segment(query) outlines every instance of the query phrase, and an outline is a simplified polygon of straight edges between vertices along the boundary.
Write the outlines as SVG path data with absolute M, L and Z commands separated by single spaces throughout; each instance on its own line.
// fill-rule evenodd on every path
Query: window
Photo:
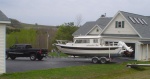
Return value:
M 140 24 L 144 24 L 142 20 L 139 18 L 137 19 L 142 23 Z
M 118 44 L 118 42 L 116 42 L 106 41 L 105 44 L 107 46 L 117 46 Z
M 90 43 L 90 40 L 88 39 L 78 39 L 80 40 L 76 40 L 75 43 Z
M 99 29 L 97 28 L 96 32 L 99 32 Z
M 122 24 L 121 26 L 121 22 L 118 22 L 118 28 L 121 28 Z
M 135 21 L 139 24 L 140 23 L 137 18 L 134 18 Z
M 93 39 L 93 43 L 98 43 L 98 39 Z
M 128 18 L 134 23 L 136 23 L 135 20 L 131 17 Z
M 142 20 L 146 25 L 147 23 L 143 18 Z
M 124 21 L 116 21 L 116 28 L 124 28 Z

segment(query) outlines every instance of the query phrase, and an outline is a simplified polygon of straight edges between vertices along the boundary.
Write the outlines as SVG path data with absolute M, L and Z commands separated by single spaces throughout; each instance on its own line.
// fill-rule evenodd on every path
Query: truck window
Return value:
M 24 49 L 24 45 L 18 45 L 17 44 L 16 49 Z
M 16 45 L 14 45 L 9 48 L 14 49 L 16 48 Z
M 31 45 L 27 45 L 26 48 L 29 49 L 27 48 L 32 48 L 32 46 Z

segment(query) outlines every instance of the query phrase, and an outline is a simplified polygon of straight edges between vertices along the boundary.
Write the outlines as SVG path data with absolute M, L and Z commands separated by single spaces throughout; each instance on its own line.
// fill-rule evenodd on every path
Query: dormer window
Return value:
M 116 25 L 115 23 L 116 27 L 117 28 L 124 28 L 124 21 L 116 21 Z
M 97 28 L 96 32 L 99 32 L 99 29 Z

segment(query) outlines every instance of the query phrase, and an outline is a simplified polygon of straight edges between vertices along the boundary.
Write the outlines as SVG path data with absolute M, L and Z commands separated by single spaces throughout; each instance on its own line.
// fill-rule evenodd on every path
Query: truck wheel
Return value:
M 92 58 L 92 63 L 96 64 L 97 63 L 99 62 L 98 58 Z
M 36 59 L 36 55 L 35 54 L 31 54 L 30 56 L 30 60 L 35 61 Z
M 13 60 L 15 60 L 16 57 L 15 56 L 11 56 L 9 57 Z
M 6 60 L 10 57 L 8 56 L 10 55 L 6 54 Z
M 100 61 L 101 65 L 102 64 L 108 63 L 107 62 L 106 58 L 101 58 Z
M 43 56 L 41 56 L 37 57 L 38 60 L 42 60 L 43 58 Z

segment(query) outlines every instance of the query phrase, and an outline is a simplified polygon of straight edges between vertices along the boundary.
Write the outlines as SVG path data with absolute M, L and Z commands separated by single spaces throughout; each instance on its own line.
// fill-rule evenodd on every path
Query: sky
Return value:
M 106 13 L 106 16 L 109 17 L 113 17 L 119 10 L 132 13 L 138 14 L 146 16 L 150 16 L 150 10 L 149 8 L 150 4 L 150 0 L 0 0 L 0 10 L 9 18 L 17 19 L 18 20 L 23 23 L 35 24 L 36 23 L 42 25 L 53 25 L 55 26 L 70 22 L 74 22 L 76 24 L 78 20 L 77 19 L 78 16 L 81 20 L 81 25 L 88 21 L 96 21 L 101 15 Z

